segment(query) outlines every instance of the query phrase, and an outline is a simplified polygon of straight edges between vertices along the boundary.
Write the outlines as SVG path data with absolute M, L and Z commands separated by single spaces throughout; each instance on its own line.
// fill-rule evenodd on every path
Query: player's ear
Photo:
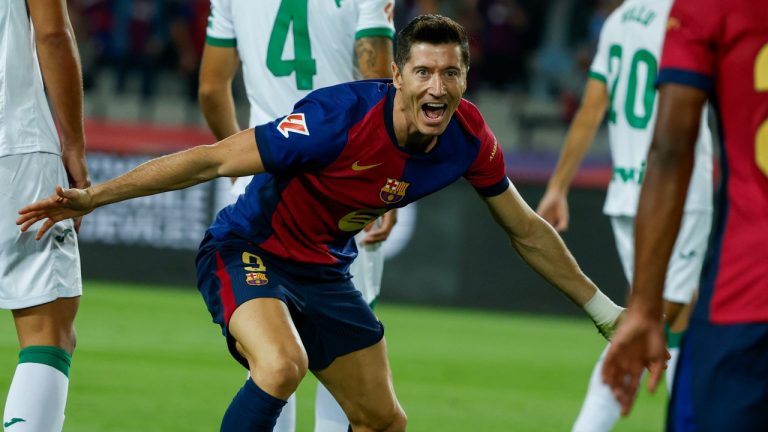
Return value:
M 468 85 L 468 77 L 469 67 L 467 66 L 463 72 L 460 87 L 461 85 L 461 91 L 462 95 L 466 92 Z
M 396 89 L 400 89 L 402 85 L 402 75 L 399 69 L 399 68 L 395 62 L 392 62 L 391 65 L 393 84 L 394 84 Z

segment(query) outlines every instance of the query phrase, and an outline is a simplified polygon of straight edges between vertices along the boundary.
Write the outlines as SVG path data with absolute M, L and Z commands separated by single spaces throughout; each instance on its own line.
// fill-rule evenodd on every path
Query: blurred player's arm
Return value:
M 86 188 L 90 184 L 85 155 L 85 142 L 83 120 L 83 90 L 81 66 L 73 28 L 69 19 L 65 0 L 28 0 L 29 14 L 34 27 L 34 38 L 43 79 L 48 93 L 59 128 L 63 163 L 68 174 L 71 187 Z M 76 228 L 79 228 L 79 220 L 76 220 Z
M 588 277 L 583 273 L 559 236 L 550 225 L 536 214 L 525 202 L 511 183 L 506 191 L 496 196 L 484 199 L 495 219 L 508 235 L 514 248 L 526 262 L 530 266 L 584 310 L 595 323 L 601 333 L 607 338 L 614 332 L 617 321 L 623 309 L 614 303 L 600 291 Z
M 210 180 L 217 177 L 237 177 L 264 172 L 264 167 L 256 144 L 254 129 L 248 129 L 225 139 L 215 144 L 194 147 L 187 150 L 153 159 L 120 176 L 106 182 L 84 189 L 65 189 L 58 187 L 53 195 L 19 210 L 20 216 L 16 222 L 24 232 L 37 221 L 46 219 L 36 236 L 38 240 L 54 223 L 64 219 L 82 216 L 101 206 L 138 197 L 184 188 Z
M 219 47 L 206 44 L 203 52 L 200 69 L 198 95 L 199 105 L 208 125 L 217 140 L 221 140 L 240 131 L 236 116 L 235 107 L 232 91 L 232 83 L 240 64 L 236 48 L 230 47 Z
M 393 61 L 393 43 L 391 39 L 386 37 L 362 37 L 356 40 L 354 49 L 359 71 L 364 79 L 387 78 L 391 78 L 391 65 Z
M 610 385 L 622 406 L 622 411 L 626 416 L 631 408 L 643 369 L 650 364 L 663 364 L 667 357 L 662 322 L 663 305 L 662 294 L 668 262 L 679 230 L 689 183 L 694 163 L 695 145 L 698 135 L 702 110 L 708 96 L 704 91 L 691 87 L 674 84 L 663 84 L 659 90 L 658 113 L 653 140 L 649 152 L 646 172 L 641 191 L 636 219 L 635 268 L 628 310 L 620 330 L 608 352 L 603 371 L 604 381 Z M 661 377 L 663 367 L 653 367 L 648 383 L 649 389 L 654 390 Z
M 556 168 L 550 179 L 545 193 L 537 208 L 537 213 L 553 226 L 557 231 L 562 232 L 568 228 L 569 220 L 569 211 L 567 201 L 567 197 L 571 183 L 586 152 L 590 146 L 606 112 L 610 103 L 606 83 L 591 76 L 588 80 L 580 106 L 571 123 L 564 142 Z
M 385 78 L 391 77 L 391 65 L 393 61 L 393 44 L 391 39 L 386 37 L 363 37 L 356 40 L 354 49 L 359 71 L 364 79 Z M 366 228 L 366 236 L 363 241 L 364 244 L 374 244 L 386 240 L 397 221 L 397 209 L 392 209 L 380 218 L 381 222 L 377 227 L 375 223 L 369 224 Z

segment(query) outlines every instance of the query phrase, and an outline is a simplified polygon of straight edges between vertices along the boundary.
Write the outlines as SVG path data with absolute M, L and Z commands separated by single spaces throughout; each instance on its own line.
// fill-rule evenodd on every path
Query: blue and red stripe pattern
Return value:
M 391 208 L 398 208 L 440 190 L 462 177 L 466 178 L 482 196 L 494 196 L 506 190 L 509 184 L 501 148 L 475 106 L 463 99 L 436 146 L 428 153 L 417 153 L 398 145 L 393 128 L 393 101 L 396 90 L 389 80 L 370 80 L 329 87 L 315 91 L 296 104 L 292 114 L 255 128 L 256 141 L 267 173 L 256 176 L 236 203 L 220 212 L 210 230 L 217 239 L 231 234 L 248 239 L 269 254 L 295 262 L 331 266 L 344 274 L 357 253 L 351 238 L 368 223 Z

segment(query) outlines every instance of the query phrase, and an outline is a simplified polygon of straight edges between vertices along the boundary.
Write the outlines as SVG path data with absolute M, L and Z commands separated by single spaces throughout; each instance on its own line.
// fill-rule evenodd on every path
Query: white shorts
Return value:
M 381 291 L 381 283 L 383 272 L 384 254 L 381 242 L 373 245 L 363 245 L 363 240 L 367 234 L 364 230 L 355 236 L 355 240 L 358 250 L 358 256 L 353 262 L 350 267 L 350 271 L 354 285 L 362 294 L 365 301 L 370 305 L 376 300 Z M 252 176 L 237 178 L 230 190 L 230 202 L 236 201 L 239 195 L 245 192 L 245 189 L 252 179 Z M 375 222 L 380 224 L 380 218 Z
M 684 213 L 680 231 L 672 252 L 667 270 L 663 296 L 665 300 L 676 303 L 688 304 L 691 300 L 698 287 L 712 222 L 712 213 L 705 211 L 692 211 Z M 635 236 L 635 218 L 628 216 L 610 216 L 617 248 L 627 279 L 631 283 L 633 277 Z
M 15 223 L 19 208 L 53 194 L 56 185 L 68 185 L 67 176 L 60 157 L 50 153 L 31 153 L 0 157 L 0 226 L 0 309 L 19 309 L 43 304 L 59 298 L 75 297 L 82 295 L 82 283 L 77 239 L 72 219 L 57 223 L 39 242 L 33 239 L 42 221 L 32 226 L 26 233 L 22 233 Z

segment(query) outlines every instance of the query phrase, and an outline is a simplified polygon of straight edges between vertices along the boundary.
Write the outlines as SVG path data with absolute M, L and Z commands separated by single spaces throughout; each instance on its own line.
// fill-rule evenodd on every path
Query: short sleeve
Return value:
M 394 38 L 395 32 L 393 21 L 394 7 L 394 0 L 361 0 L 359 3 L 359 13 L 356 28 L 355 39 L 366 37 L 386 37 L 392 39 Z
M 480 148 L 477 156 L 465 176 L 479 194 L 485 197 L 490 197 L 495 196 L 505 191 L 509 185 L 509 181 L 506 175 L 506 167 L 502 151 L 495 137 L 489 127 L 485 123 L 479 137 L 480 141 Z
M 605 35 L 607 26 L 607 23 L 601 31 L 595 55 L 589 70 L 589 77 L 607 83 L 607 79 L 609 72 L 609 63 L 610 59 Z
M 720 18 L 721 14 L 715 0 L 677 0 L 672 7 L 666 26 L 667 30 L 662 55 L 659 75 L 657 80 L 657 84 L 670 83 L 688 85 L 708 92 L 712 89 L 714 77 L 716 37 L 720 29 Z
M 206 32 L 206 44 L 219 47 L 236 47 L 236 36 L 231 11 L 230 0 L 211 0 L 210 14 L 208 20 L 208 24 Z
M 268 123 L 254 127 L 256 140 L 262 161 L 267 172 L 277 175 L 316 170 L 328 165 L 338 157 L 346 143 L 347 132 L 350 126 L 346 108 L 335 105 L 335 99 L 321 96 L 322 90 L 311 93 L 295 105 L 292 113 Z

